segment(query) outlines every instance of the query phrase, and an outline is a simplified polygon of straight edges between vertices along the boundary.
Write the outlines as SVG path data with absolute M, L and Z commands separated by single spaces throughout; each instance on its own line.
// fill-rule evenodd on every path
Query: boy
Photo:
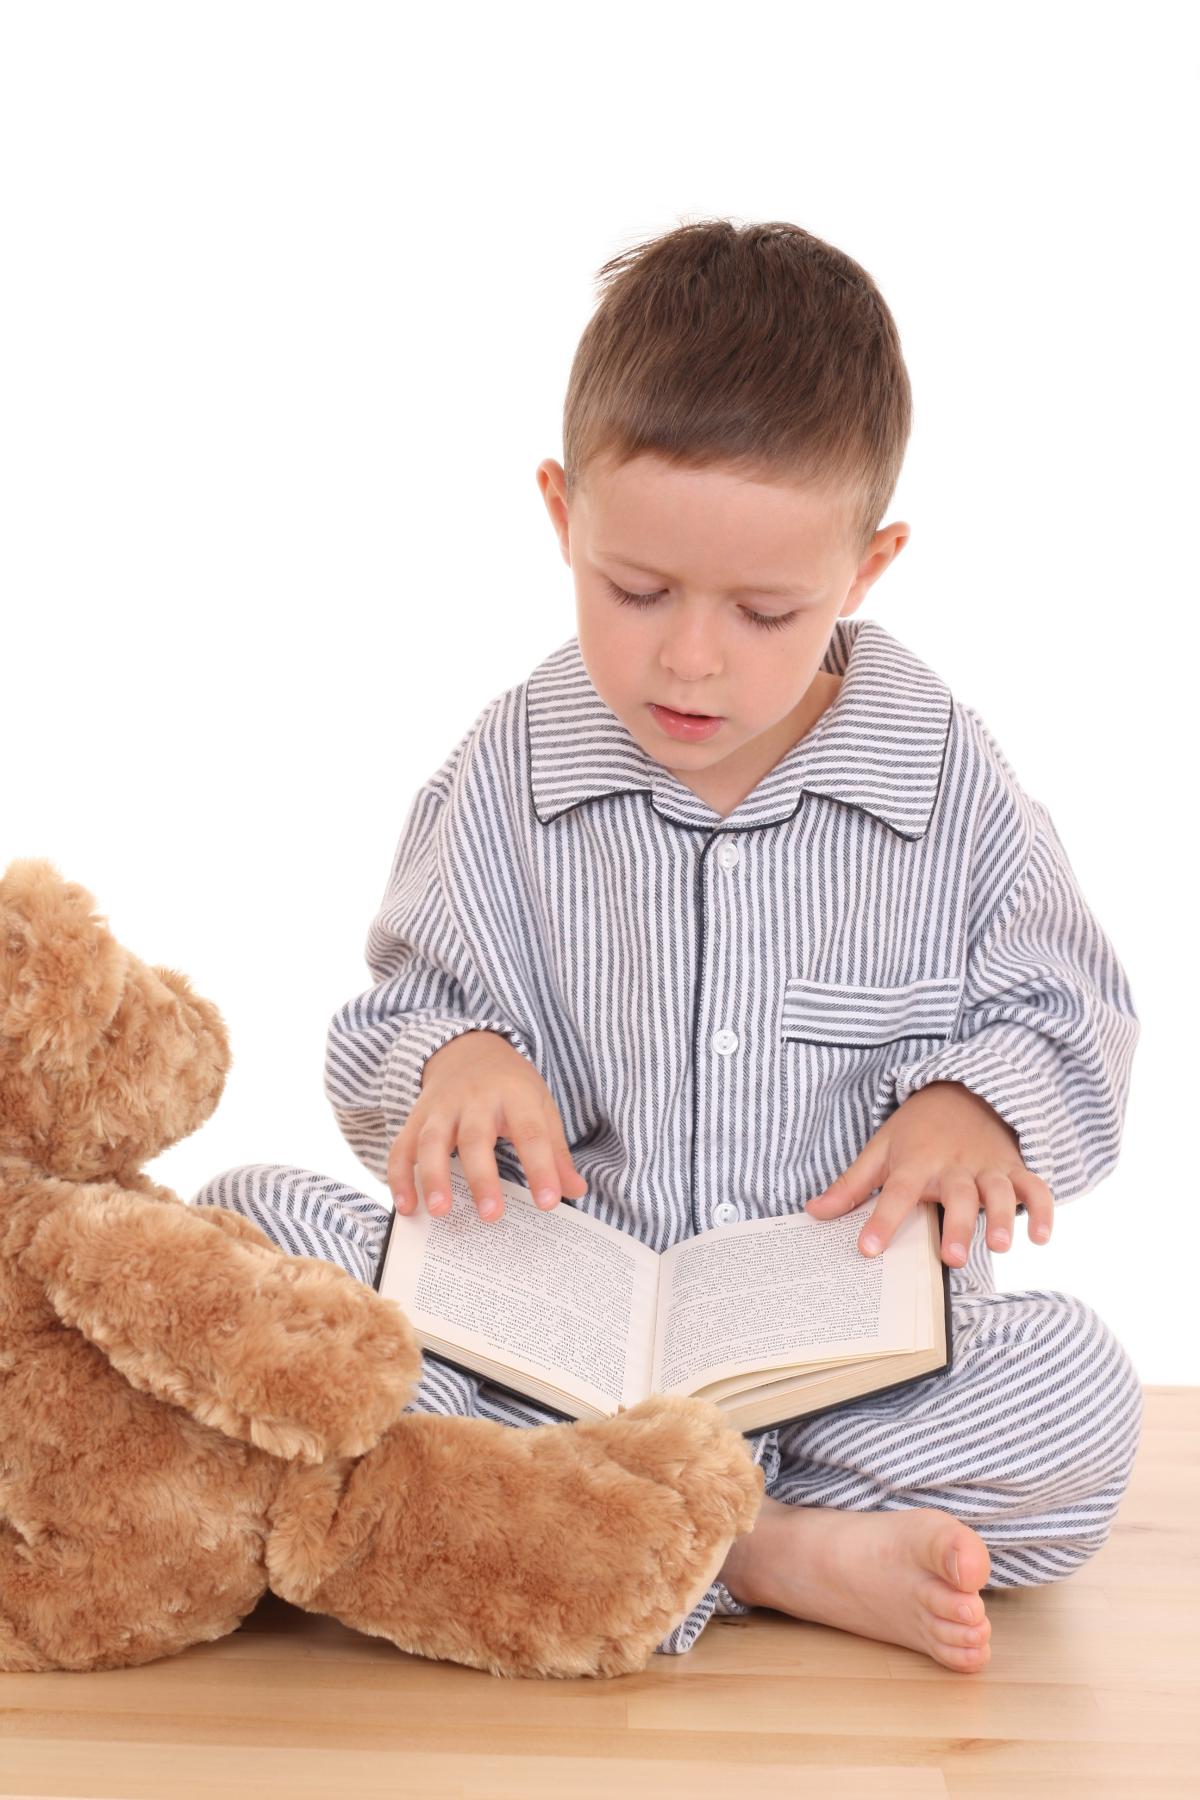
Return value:
M 860 265 L 795 226 L 714 221 L 677 229 L 604 266 L 611 280 L 576 352 L 564 413 L 564 465 L 543 461 L 537 481 L 575 584 L 578 633 L 488 707 L 413 801 L 366 949 L 375 985 L 336 1013 L 329 1032 L 326 1089 L 347 1140 L 404 1211 L 450 1205 L 449 1158 L 456 1148 L 480 1214 L 500 1217 L 499 1175 L 528 1185 L 547 1207 L 564 1198 L 653 1245 L 799 1206 L 830 1218 L 875 1196 L 858 1243 L 877 1254 L 916 1204 L 943 1202 L 954 1333 L 952 1371 L 752 1438 L 767 1488 L 755 1531 L 735 1543 L 714 1587 L 659 1648 L 686 1652 L 711 1616 L 761 1605 L 923 1651 L 948 1669 L 979 1670 L 990 1655 L 982 1589 L 1060 1579 L 1104 1543 L 1141 1435 L 1141 1389 L 1127 1354 L 1090 1307 L 1059 1292 L 996 1293 L 989 1251 L 1008 1248 L 1018 1212 L 1044 1243 L 1058 1204 L 1093 1188 L 1115 1165 L 1138 1023 L 1123 968 L 1083 900 L 1046 808 L 1026 795 L 979 717 L 876 621 L 851 617 L 909 535 L 906 524 L 879 525 L 899 473 L 911 421 L 908 381 L 892 316 Z M 218 1178 L 198 1199 L 240 1206 L 290 1249 L 333 1257 L 370 1281 L 386 1216 L 367 1196 L 306 1172 L 262 1165 Z M 427 1356 L 413 1409 L 475 1414 L 522 1427 L 557 1416 Z

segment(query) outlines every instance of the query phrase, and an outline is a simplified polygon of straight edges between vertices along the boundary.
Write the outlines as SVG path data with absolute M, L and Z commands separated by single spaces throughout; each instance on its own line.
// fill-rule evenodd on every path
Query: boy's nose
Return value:
M 676 691 L 692 689 L 699 690 L 702 684 L 716 679 L 720 671 L 720 658 L 714 645 L 692 632 L 685 639 L 677 639 L 665 647 L 660 660 L 668 677 L 678 684 Z

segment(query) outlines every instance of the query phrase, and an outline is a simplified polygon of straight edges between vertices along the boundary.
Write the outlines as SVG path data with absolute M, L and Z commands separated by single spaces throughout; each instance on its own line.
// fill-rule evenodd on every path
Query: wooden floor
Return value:
M 703 1800 L 737 1789 L 853 1800 L 1096 1796 L 1124 1800 L 1200 1795 L 1200 1388 L 1148 1387 L 1143 1447 L 1119 1517 L 1103 1550 L 1065 1582 L 986 1596 L 993 1627 L 991 1663 L 976 1675 L 953 1674 L 921 1655 L 766 1612 L 713 1622 L 685 1657 L 655 1656 L 647 1672 L 611 1681 L 505 1681 L 457 1665 L 428 1663 L 268 1598 L 238 1634 L 146 1668 L 96 1674 L 0 1675 L 0 1795 L 173 1800 L 212 1795 L 367 1800 L 383 1795 L 484 1797 L 685 1795 Z

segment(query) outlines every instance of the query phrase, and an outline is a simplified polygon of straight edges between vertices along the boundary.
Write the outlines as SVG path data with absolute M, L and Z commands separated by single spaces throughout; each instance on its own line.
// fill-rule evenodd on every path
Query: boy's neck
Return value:
M 812 704 L 806 710 L 799 730 L 776 752 L 766 751 L 761 760 L 766 765 L 756 768 L 752 762 L 734 777 L 724 770 L 700 771 L 688 774 L 672 771 L 678 780 L 720 816 L 724 818 L 746 799 L 786 754 L 807 735 L 836 698 L 842 683 L 842 676 L 819 670 L 805 697 Z

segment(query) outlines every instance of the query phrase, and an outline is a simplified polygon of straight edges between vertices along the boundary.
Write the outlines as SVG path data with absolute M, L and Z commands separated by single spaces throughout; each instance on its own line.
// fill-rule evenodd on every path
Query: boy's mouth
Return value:
M 713 736 L 723 722 L 723 716 L 680 712 L 653 702 L 648 704 L 653 717 L 662 729 L 674 738 L 695 741 Z

